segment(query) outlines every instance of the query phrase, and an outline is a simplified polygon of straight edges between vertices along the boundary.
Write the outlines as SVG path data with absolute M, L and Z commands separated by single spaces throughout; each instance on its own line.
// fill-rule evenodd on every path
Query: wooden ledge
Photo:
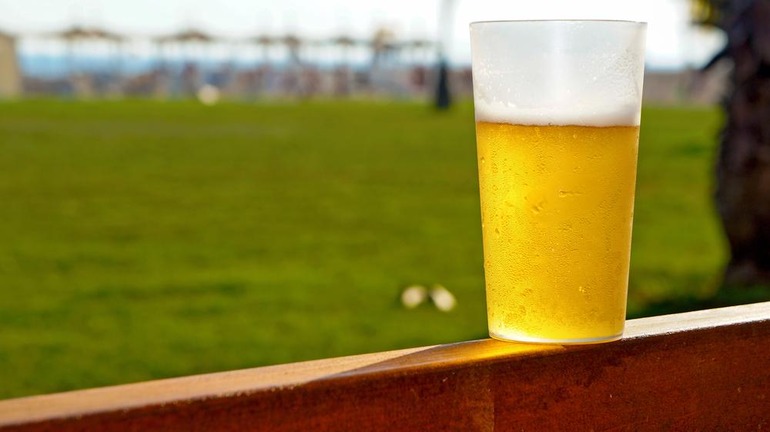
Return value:
M 770 302 L 750 305 L 631 320 L 621 341 L 599 345 L 569 346 L 502 343 L 491 339 L 321 360 L 0 401 L 0 431 L 137 430 L 460 430 L 754 430 L 770 427 Z

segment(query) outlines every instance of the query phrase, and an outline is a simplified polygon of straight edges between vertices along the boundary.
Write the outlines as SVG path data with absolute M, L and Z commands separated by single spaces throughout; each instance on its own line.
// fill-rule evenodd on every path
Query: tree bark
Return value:
M 717 167 L 716 204 L 730 248 L 730 259 L 725 270 L 724 286 L 741 286 L 770 285 L 770 0 L 755 0 L 735 17 L 726 29 L 728 38 L 727 55 L 732 61 L 734 66 L 730 80 L 732 91 L 725 100 L 726 123 L 722 131 Z

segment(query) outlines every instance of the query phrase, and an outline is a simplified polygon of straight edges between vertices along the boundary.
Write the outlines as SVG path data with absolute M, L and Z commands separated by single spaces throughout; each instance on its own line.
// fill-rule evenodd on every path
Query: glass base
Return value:
M 621 339 L 623 333 L 602 337 L 581 338 L 569 339 L 561 339 L 541 338 L 518 334 L 512 335 L 501 335 L 490 332 L 490 337 L 497 340 L 508 342 L 517 342 L 543 344 L 573 345 L 588 344 L 597 344 L 615 341 Z

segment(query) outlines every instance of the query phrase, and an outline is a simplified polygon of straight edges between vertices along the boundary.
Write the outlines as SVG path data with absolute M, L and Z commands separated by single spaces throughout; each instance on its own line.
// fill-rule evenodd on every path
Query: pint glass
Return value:
M 623 21 L 573 21 L 519 21 L 477 22 L 470 25 L 477 148 L 489 333 L 495 339 L 548 343 L 592 343 L 616 340 L 622 336 L 625 321 L 644 62 L 646 23 Z

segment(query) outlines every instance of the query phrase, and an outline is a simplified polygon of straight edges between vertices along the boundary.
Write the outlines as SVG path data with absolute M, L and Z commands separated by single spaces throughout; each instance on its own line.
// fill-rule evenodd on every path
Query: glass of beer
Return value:
M 566 344 L 597 343 L 620 339 L 625 321 L 644 62 L 646 23 L 625 21 L 546 20 L 479 22 L 470 24 L 473 80 L 487 306 L 490 337 L 503 340 Z

